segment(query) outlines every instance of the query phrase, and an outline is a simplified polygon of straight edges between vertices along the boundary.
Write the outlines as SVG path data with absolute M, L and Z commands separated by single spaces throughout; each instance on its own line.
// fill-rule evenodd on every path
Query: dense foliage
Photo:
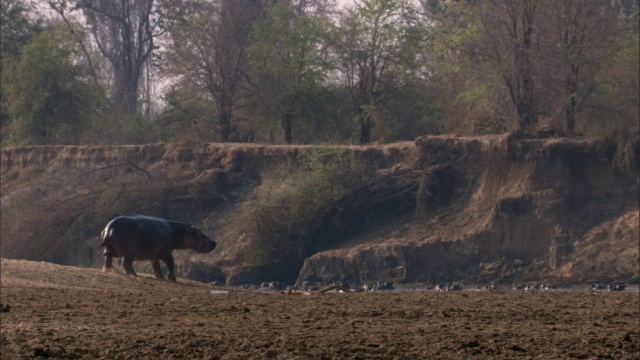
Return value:
M 2 2 L 2 38 L 1 137 L 2 145 L 64 143 L 121 143 L 167 141 L 233 141 L 279 143 L 364 143 L 409 140 L 421 135 L 448 132 L 474 134 L 558 128 L 570 133 L 609 135 L 638 131 L 640 92 L 638 15 L 640 6 L 638 0 L 502 0 L 472 1 L 422 0 L 354 0 L 341 9 L 331 0 L 114 0 L 48 0 L 44 2 L 9 0 Z

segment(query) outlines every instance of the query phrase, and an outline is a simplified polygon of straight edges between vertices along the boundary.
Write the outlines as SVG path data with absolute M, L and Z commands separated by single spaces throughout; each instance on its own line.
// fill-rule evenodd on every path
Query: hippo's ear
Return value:
M 188 225 L 186 229 L 186 232 L 190 234 L 196 234 L 201 231 L 191 225 Z

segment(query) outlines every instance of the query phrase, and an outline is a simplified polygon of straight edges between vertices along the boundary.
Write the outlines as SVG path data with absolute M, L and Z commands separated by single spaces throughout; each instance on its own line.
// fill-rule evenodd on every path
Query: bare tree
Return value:
M 486 54 L 495 64 L 503 79 L 515 108 L 521 130 L 529 130 L 533 128 L 537 119 L 537 115 L 535 100 L 535 61 L 534 57 L 539 49 L 534 46 L 536 25 L 536 17 L 538 10 L 538 0 L 491 0 L 482 12 L 482 21 L 485 39 L 488 48 Z
M 139 107 L 139 102 L 149 63 L 152 52 L 156 49 L 155 40 L 165 32 L 165 17 L 156 0 L 48 0 L 50 7 L 57 12 L 68 26 L 70 32 L 81 45 L 84 53 L 96 73 L 96 67 L 91 63 L 90 46 L 83 38 L 83 34 L 74 28 L 69 13 L 78 10 L 82 11 L 84 21 L 88 27 L 87 31 L 92 35 L 91 44 L 97 48 L 110 67 L 104 72 L 112 101 L 116 109 L 122 114 L 137 114 L 143 111 Z
M 529 131 L 535 128 L 539 118 L 545 118 L 549 121 L 564 121 L 566 129 L 571 132 L 575 130 L 578 113 L 587 101 L 598 89 L 598 73 L 607 63 L 616 50 L 622 2 L 603 0 L 489 0 L 485 2 L 463 2 L 443 3 L 435 23 L 441 39 L 435 39 L 451 51 L 445 54 L 456 61 L 459 71 L 446 74 L 445 81 L 451 81 L 452 75 L 461 74 L 467 80 L 461 83 L 468 88 L 468 83 L 491 84 L 494 80 L 492 74 L 500 76 L 501 89 L 494 89 L 494 94 L 483 93 L 484 98 L 502 99 L 505 90 L 510 103 L 505 108 L 517 118 L 521 130 Z M 463 87 L 458 94 L 466 92 Z M 558 123 L 548 123 L 554 127 Z
M 215 104 L 216 112 L 216 127 L 221 141 L 228 141 L 235 131 L 234 112 L 246 68 L 246 53 L 249 43 L 249 37 L 253 24 L 260 14 L 264 5 L 259 1 L 251 0 L 223 0 L 209 1 L 193 0 L 184 2 L 185 13 L 172 32 L 172 43 L 167 55 L 170 59 L 170 66 L 173 73 L 195 91 L 204 91 Z
M 613 7 L 613 2 L 604 0 L 564 0 L 553 4 L 557 9 L 552 24 L 559 43 L 553 50 L 560 50 L 560 56 L 556 57 L 559 63 L 560 77 L 564 81 L 562 95 L 566 128 L 569 132 L 575 130 L 577 114 L 584 101 L 592 94 L 596 87 L 594 75 L 595 71 L 604 65 L 604 60 L 613 53 L 615 41 L 617 21 Z

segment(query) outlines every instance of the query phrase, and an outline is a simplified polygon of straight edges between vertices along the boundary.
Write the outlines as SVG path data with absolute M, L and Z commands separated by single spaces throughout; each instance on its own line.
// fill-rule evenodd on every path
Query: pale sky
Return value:
M 341 8 L 348 4 L 352 4 L 353 2 L 353 0 L 337 0 L 337 3 L 340 8 Z

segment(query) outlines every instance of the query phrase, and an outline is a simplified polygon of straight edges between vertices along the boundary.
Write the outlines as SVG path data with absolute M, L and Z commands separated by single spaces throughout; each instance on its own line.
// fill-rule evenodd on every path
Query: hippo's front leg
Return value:
M 125 270 L 126 274 L 137 276 L 137 275 L 134 270 L 132 265 L 134 260 L 134 257 L 129 255 L 123 257 L 123 266 Z
M 154 259 L 156 260 L 152 260 L 152 265 L 154 273 L 156 278 L 165 280 L 165 278 L 162 273 L 159 261 L 158 259 Z
M 162 258 L 163 262 L 167 265 L 168 271 L 167 279 L 171 281 L 176 281 L 176 278 L 174 272 L 174 260 L 172 254 L 168 254 Z

